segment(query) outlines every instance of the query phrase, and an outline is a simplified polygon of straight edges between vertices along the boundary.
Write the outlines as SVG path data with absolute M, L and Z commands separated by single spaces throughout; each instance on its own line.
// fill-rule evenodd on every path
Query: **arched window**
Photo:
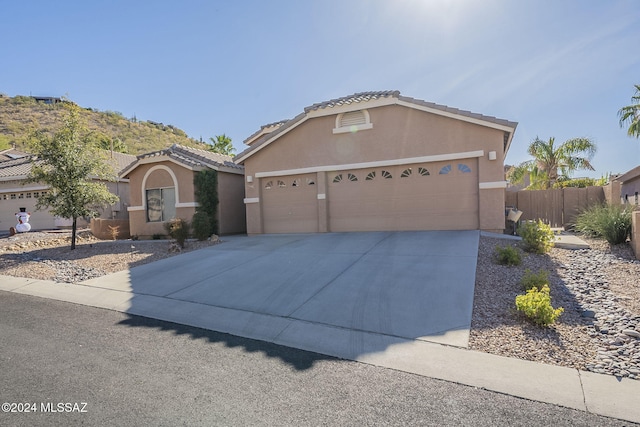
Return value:
M 471 171 L 470 167 L 469 166 L 465 164 L 459 163 L 457 166 L 459 171 L 463 173 L 470 173 Z
M 452 169 L 451 165 L 450 164 L 441 168 L 439 172 L 440 175 L 448 174 Z

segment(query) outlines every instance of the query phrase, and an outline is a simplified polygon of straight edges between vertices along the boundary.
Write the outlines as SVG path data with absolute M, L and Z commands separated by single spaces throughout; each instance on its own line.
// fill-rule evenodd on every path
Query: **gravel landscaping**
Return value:
M 511 240 L 481 237 L 477 268 L 473 315 L 469 347 L 475 350 L 544 363 L 558 365 L 640 380 L 640 261 L 636 260 L 628 244 L 611 247 L 605 242 L 588 240 L 592 249 L 572 250 L 554 248 L 546 255 L 523 254 L 523 264 L 512 267 L 497 265 L 494 260 L 495 246 L 519 245 Z M 77 249 L 71 252 L 69 232 L 50 233 L 34 232 L 0 238 L 0 274 L 70 283 L 75 283 L 175 255 L 180 252 L 166 240 L 144 241 L 100 241 L 85 231 L 78 234 Z M 564 312 L 553 326 L 544 328 L 532 324 L 515 310 L 515 296 L 524 293 L 519 282 L 526 269 L 536 272 L 542 269 L 548 270 L 553 307 L 564 307 Z M 206 242 L 189 241 L 182 252 L 196 250 L 219 242 L 215 239 Z
M 496 246 L 518 246 L 516 241 L 481 237 L 478 261 L 470 343 L 470 349 L 511 357 L 625 377 L 640 379 L 640 261 L 636 260 L 628 244 L 611 248 L 601 241 L 587 240 L 592 249 L 573 250 L 554 248 L 546 255 L 524 254 L 521 266 L 504 266 L 496 264 L 493 256 Z M 549 272 L 552 306 L 564 308 L 564 312 L 553 326 L 547 328 L 534 325 L 515 309 L 515 297 L 526 292 L 521 288 L 520 280 L 526 269 L 536 272 L 542 269 Z

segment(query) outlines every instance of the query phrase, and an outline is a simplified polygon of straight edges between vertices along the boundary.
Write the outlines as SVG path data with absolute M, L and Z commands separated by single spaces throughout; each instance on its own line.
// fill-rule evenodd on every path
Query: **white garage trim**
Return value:
M 493 189 L 506 188 L 507 186 L 507 181 L 497 181 L 495 182 L 485 182 L 479 183 L 479 188 L 482 189 Z
M 256 197 L 252 198 L 245 198 L 244 201 L 245 204 L 257 203 L 261 202 L 260 201 L 259 197 Z
M 199 205 L 199 203 L 195 202 L 185 202 L 181 203 L 176 203 L 175 206 L 177 208 L 183 208 L 194 207 L 198 207 Z
M 337 165 L 331 165 L 305 168 L 264 172 L 259 172 L 255 173 L 255 177 L 260 178 L 301 174 L 332 171 L 381 167 L 390 166 L 395 166 L 407 164 L 426 163 L 441 161 L 457 160 L 462 159 L 484 157 L 484 150 L 477 151 L 465 152 L 437 155 L 426 156 L 379 161 L 358 163 Z
M 49 186 L 45 186 L 39 185 L 41 186 L 24 186 L 12 188 L 4 189 L 0 189 L 0 193 L 16 193 L 30 191 L 34 191 L 49 190 L 50 188 Z

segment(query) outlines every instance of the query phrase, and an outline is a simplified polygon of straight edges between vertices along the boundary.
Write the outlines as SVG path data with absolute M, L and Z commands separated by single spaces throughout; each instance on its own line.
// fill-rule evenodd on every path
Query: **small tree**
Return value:
M 116 173 L 112 165 L 108 163 L 105 153 L 97 148 L 97 141 L 91 138 L 90 133 L 80 121 L 78 106 L 72 103 L 64 103 L 64 107 L 68 110 L 63 126 L 50 137 L 42 130 L 37 130 L 30 139 L 29 148 L 33 154 L 31 171 L 27 181 L 47 184 L 51 189 L 37 199 L 36 209 L 48 209 L 51 214 L 63 218 L 72 219 L 72 229 L 71 250 L 75 249 L 77 225 L 77 217 L 95 217 L 99 214 L 98 210 L 116 202 L 118 198 L 108 190 L 105 184 L 96 180 L 115 181 Z
M 232 144 L 232 139 L 224 134 L 210 138 L 211 144 L 208 151 L 210 151 L 221 154 L 230 156 L 234 156 L 233 152 L 236 151 L 235 150 Z

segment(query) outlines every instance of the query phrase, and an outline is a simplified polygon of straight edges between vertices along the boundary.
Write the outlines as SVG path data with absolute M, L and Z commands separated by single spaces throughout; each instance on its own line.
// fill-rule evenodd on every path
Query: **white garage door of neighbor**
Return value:
M 318 208 L 316 174 L 299 175 L 265 178 L 261 179 L 262 191 L 262 206 L 263 228 L 264 233 L 299 233 L 318 232 Z
M 328 174 L 328 193 L 329 231 L 334 232 L 352 231 L 403 230 L 444 230 L 477 229 L 479 225 L 478 204 L 478 176 L 476 159 L 396 166 L 335 172 Z
M 10 193 L 0 194 L 0 229 L 6 231 L 11 227 L 15 227 L 17 223 L 15 215 L 22 208 L 31 213 L 30 222 L 33 230 L 37 230 L 50 229 L 54 228 L 54 217 L 45 210 L 41 211 L 36 211 L 35 206 L 37 202 L 36 194 L 40 192 L 24 191 L 17 193 Z

